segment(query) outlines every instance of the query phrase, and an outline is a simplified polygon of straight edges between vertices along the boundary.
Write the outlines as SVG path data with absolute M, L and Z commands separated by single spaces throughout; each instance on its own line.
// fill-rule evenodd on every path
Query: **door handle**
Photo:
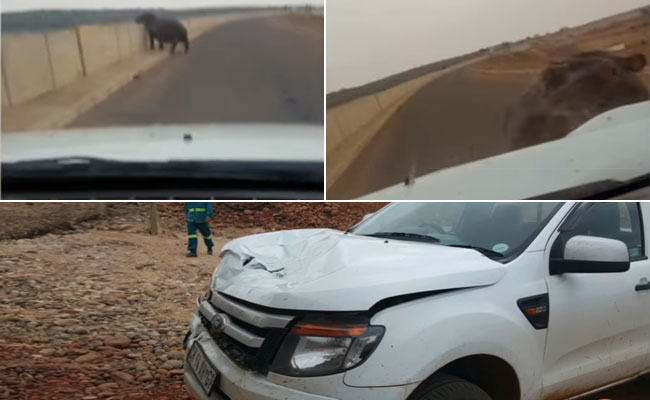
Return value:
M 635 290 L 638 291 L 643 291 L 650 290 L 650 282 L 646 282 L 648 283 L 640 283 L 636 285 Z

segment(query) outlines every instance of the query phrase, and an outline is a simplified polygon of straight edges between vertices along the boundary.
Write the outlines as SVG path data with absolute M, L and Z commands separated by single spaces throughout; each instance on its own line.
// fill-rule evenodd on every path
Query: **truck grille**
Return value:
M 266 373 L 286 333 L 286 327 L 294 317 L 290 316 L 271 314 L 256 310 L 246 305 L 241 304 L 221 294 L 213 293 L 209 301 L 204 301 L 198 304 L 198 313 L 203 324 L 219 348 L 234 362 L 243 369 Z

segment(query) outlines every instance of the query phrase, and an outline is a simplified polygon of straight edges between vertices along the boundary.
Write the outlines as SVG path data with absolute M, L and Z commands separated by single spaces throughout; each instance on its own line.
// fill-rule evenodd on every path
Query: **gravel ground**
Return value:
M 141 216 L 112 218 L 107 221 L 82 222 L 69 232 L 47 234 L 33 239 L 8 240 L 0 242 L 0 296 L 3 300 L 0 307 L 0 398 L 15 399 L 186 399 L 182 383 L 183 355 L 181 341 L 188 327 L 195 297 L 204 291 L 218 258 L 205 256 L 190 260 L 185 259 L 185 232 L 168 232 L 158 236 L 146 234 L 146 218 Z M 216 245 L 222 245 L 233 237 L 253 233 L 255 229 L 220 231 Z
M 196 297 L 205 290 L 219 258 L 205 255 L 205 249 L 200 247 L 200 258 L 188 260 L 184 257 L 186 236 L 181 203 L 159 204 L 161 235 L 148 235 L 148 204 L 112 203 L 103 207 L 88 203 L 2 203 L 0 207 L 0 313 L 0 399 L 187 399 L 182 380 L 183 355 L 181 342 L 188 328 Z M 321 222 L 323 226 L 349 226 L 366 214 L 375 210 L 382 204 L 338 205 L 317 203 L 249 204 L 215 204 L 216 219 L 212 221 L 216 246 L 220 247 L 233 238 L 272 229 L 315 226 Z

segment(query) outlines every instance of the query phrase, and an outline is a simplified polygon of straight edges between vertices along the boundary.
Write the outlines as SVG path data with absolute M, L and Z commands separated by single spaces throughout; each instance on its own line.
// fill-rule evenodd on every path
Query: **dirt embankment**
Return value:
M 285 229 L 312 228 L 329 228 L 343 230 L 360 221 L 365 214 L 372 213 L 388 203 L 369 203 L 214 203 L 215 218 L 211 221 L 211 225 L 218 229 L 226 227 L 247 228 L 255 227 L 270 231 Z M 159 207 L 163 216 L 184 224 L 183 207 L 182 203 L 161 203 Z
M 294 32 L 296 34 L 303 35 L 317 39 L 322 39 L 324 36 L 324 19 L 322 16 L 301 14 L 291 14 L 277 17 L 270 19 L 270 23 L 281 28 Z
M 102 210 L 94 203 L 71 203 L 67 205 L 60 203 L 3 203 L 0 207 L 0 240 L 31 237 L 40 235 L 57 230 L 64 230 L 72 228 L 78 222 L 98 217 Z
M 650 62 L 650 48 L 648 44 L 649 21 L 645 15 L 637 14 L 637 16 L 623 21 L 613 22 L 600 26 L 595 26 L 591 29 L 579 28 L 575 30 L 567 29 L 541 37 L 532 39 L 525 44 L 528 49 L 495 55 L 471 67 L 475 71 L 485 73 L 507 74 L 528 73 L 537 76 L 551 62 L 561 62 L 572 56 L 582 52 L 597 51 L 607 51 L 620 56 L 627 56 L 639 53 L 644 55 Z M 648 85 L 649 65 L 636 74 Z

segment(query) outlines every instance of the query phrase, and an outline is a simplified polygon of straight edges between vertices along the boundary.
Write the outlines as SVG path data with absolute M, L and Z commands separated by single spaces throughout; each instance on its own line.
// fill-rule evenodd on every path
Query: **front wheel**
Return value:
M 409 400 L 492 400 L 492 398 L 480 388 L 470 382 L 454 376 L 443 374 L 436 374 L 426 383 L 421 387 L 417 389 L 413 396 Z

